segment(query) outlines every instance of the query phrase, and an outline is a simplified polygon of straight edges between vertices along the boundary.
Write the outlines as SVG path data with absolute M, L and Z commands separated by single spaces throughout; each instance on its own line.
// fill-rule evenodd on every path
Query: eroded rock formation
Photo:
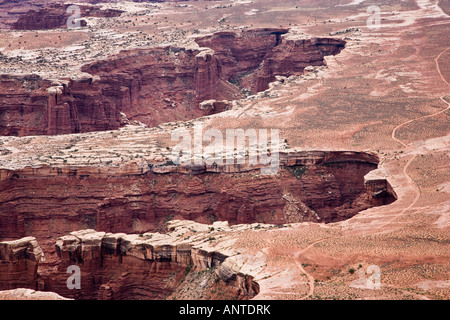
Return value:
M 248 299 L 254 297 L 259 291 L 259 287 L 252 276 L 241 272 L 239 266 L 229 263 L 222 268 L 222 263 L 228 258 L 228 254 L 234 255 L 234 253 L 222 245 L 211 246 L 209 226 L 197 224 L 191 222 L 171 221 L 169 234 L 150 233 L 129 235 L 122 233 L 116 234 L 86 230 L 77 231 L 58 238 L 55 245 L 58 259 L 50 266 L 43 265 L 40 273 L 36 273 L 41 251 L 37 252 L 35 240 L 26 238 L 16 241 L 0 243 L 2 265 L 10 266 L 9 269 L 2 268 L 0 290 L 25 287 L 39 288 L 41 292 L 54 292 L 64 297 L 86 300 L 163 299 L 175 292 L 183 279 L 190 275 L 197 279 L 204 270 L 211 274 L 213 282 L 196 289 L 206 300 L 210 295 L 208 287 L 220 288 L 221 299 Z M 33 253 L 33 270 L 23 270 L 18 266 L 28 264 Z M 70 279 L 73 269 L 67 267 L 79 268 L 79 281 Z M 227 223 L 217 223 L 213 225 L 220 231 L 229 230 Z M 31 292 L 22 290 L 12 294 L 18 296 L 31 295 Z M 49 298 L 62 298 L 53 293 Z M 198 232 L 194 237 L 192 230 Z M 186 231 L 192 235 L 186 237 Z M 28 256 L 23 250 L 28 250 Z
M 31 289 L 17 288 L 19 289 L 4 290 L 0 292 L 0 300 L 24 300 L 28 301 L 33 300 L 70 300 L 59 295 L 55 293 L 49 292 L 36 291 Z
M 305 67 L 312 66 L 325 65 L 324 56 L 337 54 L 345 47 L 345 41 L 339 39 L 325 38 L 317 38 L 296 40 L 286 39 L 282 36 L 290 31 L 288 29 L 255 29 L 244 31 L 240 34 L 232 32 L 218 32 L 213 35 L 195 39 L 201 47 L 207 47 L 214 50 L 216 59 L 220 60 L 220 73 L 222 78 L 236 85 L 243 90 L 252 94 L 263 91 L 269 88 L 269 83 L 275 81 L 275 76 L 288 76 L 302 74 Z
M 308 65 L 324 65 L 324 56 L 338 54 L 346 44 L 344 40 L 319 38 L 295 40 L 283 38 L 289 29 L 258 29 L 240 32 L 222 32 L 195 40 L 201 48 L 191 49 L 171 46 L 127 51 L 82 67 L 83 75 L 57 81 L 46 80 L 36 75 L 20 76 L 0 76 L 0 134 L 5 135 L 46 135 L 119 129 L 124 122 L 123 114 L 131 121 L 136 120 L 153 127 L 164 122 L 188 120 L 223 111 L 224 107 L 208 108 L 201 104 L 206 100 L 229 101 L 254 93 L 266 90 L 276 75 L 286 76 L 300 74 Z
M 74 13 L 67 10 L 70 5 L 58 4 L 52 4 L 50 5 L 46 5 L 41 8 L 31 9 L 17 19 L 10 27 L 14 30 L 44 30 L 60 28 L 68 28 L 68 18 Z M 112 9 L 107 9 L 103 10 L 97 7 L 93 7 L 84 5 L 78 5 L 80 18 L 87 17 L 117 17 L 124 11 Z M 80 24 L 81 27 L 86 26 L 86 21 L 81 19 Z
M 90 228 L 106 232 L 126 232 L 131 233 L 161 230 L 165 222 L 173 218 L 192 220 L 208 223 L 218 220 L 228 221 L 232 224 L 257 222 L 280 224 L 305 221 L 332 222 L 346 219 L 369 207 L 382 204 L 379 199 L 389 202 L 394 197 L 389 187 L 374 201 L 367 191 L 363 176 L 377 167 L 378 159 L 372 154 L 353 152 L 309 152 L 280 153 L 280 169 L 276 175 L 261 175 L 258 168 L 243 165 L 201 166 L 176 166 L 169 164 L 155 166 L 144 162 L 131 164 L 123 167 L 26 167 L 20 170 L 1 170 L 0 195 L 0 234 L 7 239 L 31 235 L 43 240 L 52 239 L 75 230 Z
M 62 259 L 59 268 L 60 273 L 52 274 L 44 281 L 48 290 L 83 299 L 162 299 L 171 293 L 191 269 L 217 268 L 227 257 L 214 249 L 203 243 L 206 239 L 194 245 L 189 241 L 181 239 L 177 240 L 171 235 L 154 233 L 137 235 L 115 234 L 107 234 L 90 230 L 83 230 L 58 239 L 56 245 L 58 256 Z M 234 298 L 250 298 L 257 294 L 257 284 L 252 284 L 250 279 L 250 287 L 245 281 L 235 280 L 243 276 L 234 274 L 234 280 L 233 284 L 238 286 L 229 288 L 230 293 L 234 291 Z M 81 290 L 67 290 L 66 283 L 67 275 L 66 268 L 71 265 L 78 265 L 81 270 Z
M 43 255 L 42 250 L 34 237 L 26 237 L 18 240 L 6 241 L 0 242 L 0 290 L 6 290 L 18 288 L 28 288 L 35 289 L 37 285 L 38 274 L 37 273 L 38 265 Z

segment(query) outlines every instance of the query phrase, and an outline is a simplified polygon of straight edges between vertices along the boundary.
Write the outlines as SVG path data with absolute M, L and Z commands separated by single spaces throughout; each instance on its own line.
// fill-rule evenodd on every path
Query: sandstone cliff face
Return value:
M 34 135 L 51 135 L 77 133 L 88 131 L 98 131 L 119 128 L 121 123 L 120 113 L 117 108 L 110 108 L 106 101 L 104 105 L 96 99 L 101 95 L 101 91 L 92 77 L 80 77 L 76 79 L 55 81 L 46 80 L 37 75 L 26 75 L 20 76 L 0 75 L 0 134 L 5 135 L 23 136 Z
M 255 30 L 244 31 L 240 34 L 232 32 L 218 32 L 213 35 L 195 39 L 199 46 L 211 48 L 215 53 L 215 55 L 220 62 L 220 74 L 223 79 L 241 87 L 244 78 L 252 77 L 254 71 L 260 67 L 264 62 L 267 56 L 269 56 L 275 47 L 282 43 L 281 35 L 287 33 L 289 29 L 257 29 Z M 255 83 L 250 83 L 250 88 L 253 93 L 265 90 L 261 88 L 255 88 Z
M 157 48 L 123 52 L 112 59 L 97 62 L 81 69 L 85 72 L 100 77 L 97 92 L 85 99 L 82 95 L 87 91 L 75 89 L 74 95 L 82 111 L 94 101 L 103 106 L 107 113 L 112 113 L 107 110 L 119 110 L 127 115 L 128 120 L 137 120 L 151 126 L 155 126 L 163 122 L 192 119 L 209 114 L 208 112 L 199 108 L 199 102 L 219 96 L 220 85 L 217 68 L 217 62 L 213 55 L 207 51 L 189 50 L 173 47 Z M 225 94 L 224 98 L 233 99 L 237 96 Z
M 60 28 L 67 28 L 67 20 L 73 14 L 66 11 L 69 6 L 70 5 L 58 4 L 45 5 L 41 8 L 31 9 L 22 15 L 11 25 L 11 29 L 16 30 L 46 30 Z M 111 9 L 101 10 L 100 8 L 80 5 L 77 6 L 80 8 L 80 18 L 87 17 L 117 17 L 124 11 Z M 85 20 L 81 20 L 81 26 L 86 26 Z
M 345 41 L 337 39 L 325 38 L 315 38 L 304 40 L 287 40 L 283 39 L 281 43 L 272 50 L 266 57 L 263 62 L 254 73 L 253 78 L 250 82 L 250 86 L 253 92 L 258 92 L 263 91 L 269 88 L 269 83 L 274 81 L 276 76 L 287 76 L 302 74 L 305 68 L 309 66 L 319 66 L 325 64 L 324 57 L 337 54 L 345 47 Z M 249 79 L 244 79 L 244 83 L 248 83 Z
M 45 89 L 50 86 L 50 82 L 44 80 L 38 76 L 34 75 L 15 76 L 5 75 L 0 75 L 0 108 L 1 112 L 0 131 L 1 135 L 41 135 L 47 133 L 47 128 L 41 124 L 47 122 L 47 114 L 46 105 L 48 104 L 49 96 Z
M 370 201 L 378 206 L 385 205 L 389 204 L 393 202 L 397 199 L 397 196 L 391 185 L 384 176 L 377 175 L 379 174 L 376 170 L 368 173 L 364 178 L 364 184 L 366 188 L 368 196 Z
M 325 65 L 324 56 L 338 54 L 345 46 L 345 41 L 337 39 L 321 38 L 294 40 L 285 39 L 284 36 L 290 29 L 253 29 L 244 31 L 239 34 L 231 32 L 218 32 L 213 35 L 196 39 L 197 43 L 202 47 L 212 48 L 219 63 L 221 77 L 229 81 L 250 93 L 255 93 L 263 91 L 269 88 L 269 83 L 274 81 L 276 75 L 287 76 L 301 74 L 306 66 L 311 66 Z
M 48 8 L 39 9 L 33 10 L 35 9 L 30 10 L 25 14 L 19 17 L 19 18 L 16 22 L 12 24 L 11 28 L 14 30 L 42 30 L 59 28 L 64 27 L 69 16 L 62 7 L 50 7 Z
M 60 259 L 57 270 L 46 273 L 41 280 L 43 290 L 56 292 L 64 296 L 79 299 L 121 300 L 158 299 L 163 299 L 175 291 L 181 280 L 194 270 L 217 269 L 228 256 L 209 246 L 207 238 L 194 240 L 177 237 L 168 234 L 148 233 L 139 235 L 115 234 L 100 232 L 93 230 L 81 230 L 59 238 L 56 243 L 57 254 Z M 251 275 L 243 275 L 230 268 L 230 274 L 223 278 L 222 287 L 228 296 L 221 298 L 238 299 L 248 299 L 258 294 L 258 285 L 252 281 Z M 80 289 L 68 289 L 66 279 L 71 275 L 67 273 L 68 266 L 76 266 L 80 268 Z M 216 280 L 222 280 L 218 274 Z
M 227 239 L 228 223 L 214 221 L 229 221 L 233 228 L 252 227 L 251 223 L 270 223 L 274 225 L 306 221 L 329 222 L 345 219 L 368 207 L 393 201 L 395 194 L 387 181 L 367 173 L 377 167 L 378 158 L 374 154 L 355 152 L 298 151 L 280 153 L 281 168 L 276 176 L 260 176 L 258 168 L 246 165 L 194 166 L 153 165 L 141 163 L 125 167 L 28 167 L 17 170 L 1 170 L 0 175 L 0 234 L 3 239 L 31 234 L 35 235 L 46 252 L 47 261 L 37 269 L 42 253 L 34 238 L 25 238 L 18 241 L 4 241 L 0 243 L 0 290 L 24 287 L 57 293 L 65 297 L 80 299 L 162 299 L 168 297 L 186 297 L 182 291 L 190 287 L 179 284 L 193 270 L 188 278 L 195 282 L 200 276 L 194 272 L 207 269 L 214 270 L 215 274 L 201 279 L 210 281 L 210 286 L 219 286 L 228 299 L 248 299 L 259 293 L 259 286 L 247 272 L 242 272 L 245 258 L 230 250 L 233 239 Z M 74 290 L 67 288 L 68 266 L 78 266 L 81 271 L 81 289 Z M 147 233 L 148 230 L 162 230 L 168 233 Z M 212 297 L 205 288 L 204 298 Z M 187 219 L 208 223 L 200 225 Z M 74 232 L 70 231 L 91 228 L 93 229 Z M 174 218 L 187 220 L 173 222 Z M 56 247 L 51 249 L 57 238 Z
M 18 288 L 27 288 L 36 289 L 37 281 L 38 276 L 37 271 L 39 262 L 43 256 L 42 250 L 34 237 L 26 237 L 18 240 L 0 242 L 0 290 L 6 290 Z
M 364 175 L 376 168 L 377 158 L 370 154 L 350 152 L 322 152 L 318 151 L 281 154 L 281 167 L 277 175 L 272 176 L 260 175 L 258 169 L 237 165 L 224 165 L 220 167 L 199 166 L 187 167 L 168 165 L 153 166 L 149 165 L 129 167 L 65 167 L 59 168 L 41 167 L 16 170 L 2 170 L 0 186 L 0 234 L 5 239 L 28 235 L 36 236 L 40 241 L 52 239 L 75 230 L 90 228 L 106 232 L 143 232 L 162 229 L 166 221 L 175 218 L 210 223 L 217 220 L 228 221 L 232 224 L 257 222 L 280 224 L 305 221 L 332 222 L 346 219 L 367 208 L 380 204 L 378 199 L 373 203 L 364 183 Z M 393 196 L 389 191 L 379 197 L 387 199 Z
M 259 285 L 253 281 L 252 275 L 242 273 L 239 267 L 230 262 L 225 269 L 221 268 L 222 263 L 237 253 L 229 249 L 230 242 L 226 238 L 219 244 L 211 245 L 210 226 L 198 224 L 187 221 L 170 221 L 168 234 L 155 233 L 135 234 L 97 232 L 91 229 L 76 231 L 56 239 L 56 257 L 51 257 L 51 263 L 45 262 L 37 268 L 43 254 L 35 239 L 31 237 L 0 243 L 0 298 L 13 299 L 64 299 L 71 298 L 85 300 L 118 300 L 163 299 L 173 294 L 177 294 L 178 287 L 184 279 L 194 280 L 199 279 L 203 280 L 202 274 L 207 274 L 212 281 L 208 284 L 194 290 L 203 299 L 214 298 L 208 290 L 212 288 L 219 289 L 221 293 L 220 299 L 249 299 L 259 293 Z M 231 229 L 226 222 L 214 223 L 217 230 L 214 234 L 222 239 Z M 79 281 L 71 277 L 76 267 L 78 271 Z M 35 293 L 31 288 L 41 290 Z
M 80 123 L 78 117 L 78 112 L 74 98 L 70 94 L 68 87 L 68 82 L 61 82 L 55 81 L 51 85 L 47 90 L 48 95 L 47 116 L 47 121 L 48 125 L 47 130 L 47 135 L 52 135 L 76 133 L 80 132 Z
M 276 75 L 288 76 L 302 73 L 307 65 L 324 65 L 324 56 L 339 53 L 345 45 L 345 41 L 334 39 L 286 40 L 281 36 L 289 31 L 285 29 L 257 29 L 240 33 L 222 32 L 196 40 L 201 49 L 188 49 L 171 46 L 127 51 L 82 67 L 84 75 L 76 78 L 49 81 L 34 75 L 26 76 L 0 76 L 0 135 L 48 135 L 118 129 L 123 123 L 122 112 L 131 121 L 137 120 L 151 127 L 166 122 L 192 119 L 222 111 L 221 108 L 204 108 L 201 103 L 209 100 L 226 101 L 234 100 L 250 94 L 266 90 Z

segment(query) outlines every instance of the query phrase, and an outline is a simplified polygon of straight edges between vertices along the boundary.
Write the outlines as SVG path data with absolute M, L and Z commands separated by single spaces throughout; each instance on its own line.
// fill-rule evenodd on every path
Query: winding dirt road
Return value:
M 300 299 L 306 299 L 313 296 L 314 292 L 314 285 L 315 281 L 314 277 L 305 270 L 300 260 L 300 255 L 312 248 L 316 244 L 331 238 L 326 238 L 314 242 L 302 249 L 294 253 L 294 261 L 300 272 L 308 278 L 309 286 L 308 293 Z M 416 153 L 406 163 L 402 170 L 403 174 L 408 181 L 408 183 L 414 190 L 415 196 L 412 202 L 398 214 L 390 220 L 389 223 L 393 222 L 396 219 L 415 206 L 421 195 L 420 189 L 419 188 L 407 171 L 412 162 L 416 159 L 417 155 Z M 406 148 L 412 148 L 410 146 L 396 137 L 396 132 L 402 127 L 410 123 L 424 119 L 436 116 L 450 110 L 450 103 L 445 100 L 445 96 L 441 96 L 440 100 L 447 104 L 447 108 L 432 114 L 408 120 L 396 126 L 392 131 L 391 138 Z M 450 84 L 445 78 L 442 73 L 438 61 L 441 56 L 450 49 L 450 47 L 442 51 L 435 59 L 436 68 L 442 81 L 448 85 Z M 422 299 L 427 298 L 422 296 Z

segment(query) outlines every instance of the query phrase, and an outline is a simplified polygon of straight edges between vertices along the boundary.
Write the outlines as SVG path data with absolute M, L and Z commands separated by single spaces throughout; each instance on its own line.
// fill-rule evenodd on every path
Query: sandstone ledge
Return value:
M 143 175 L 149 173 L 162 174 L 169 173 L 198 174 L 211 172 L 230 173 L 235 173 L 253 171 L 268 167 L 260 164 L 252 165 L 247 161 L 243 164 L 227 164 L 225 160 L 223 164 L 214 165 L 202 164 L 191 164 L 175 165 L 169 160 L 165 162 L 159 162 L 154 159 L 147 159 L 143 158 L 138 161 L 129 162 L 122 165 L 114 165 L 116 164 L 98 166 L 85 164 L 73 165 L 53 165 L 41 163 L 36 163 L 29 165 L 23 165 L 17 166 L 11 163 L 0 167 L 0 182 L 9 179 L 14 175 L 39 177 L 66 176 L 72 177 L 93 175 L 96 176 L 124 176 Z M 279 151 L 279 163 L 280 167 L 288 167 L 302 165 L 311 165 L 350 162 L 360 162 L 372 164 L 378 164 L 379 160 L 378 156 L 374 153 L 370 152 L 348 151 L 330 151 L 314 150 L 308 151 L 286 150 Z
M 236 290 L 241 298 L 251 298 L 259 292 L 259 285 L 253 281 L 253 275 L 244 272 L 244 263 L 235 257 L 241 255 L 238 251 L 232 248 L 235 240 L 227 236 L 227 232 L 252 229 L 255 225 L 238 225 L 230 227 L 227 222 L 216 222 L 211 226 L 188 221 L 174 221 L 168 223 L 169 232 L 165 234 L 155 233 L 133 234 L 97 232 L 91 229 L 76 231 L 66 236 L 60 237 L 56 243 L 56 249 L 62 266 L 79 265 L 82 271 L 87 268 L 109 269 L 108 263 L 116 263 L 118 257 L 121 264 L 137 260 L 145 263 L 150 270 L 156 263 L 156 270 L 163 269 L 163 265 L 170 264 L 177 265 L 182 270 L 196 269 L 197 270 L 214 269 L 220 279 Z M 275 227 L 267 225 L 266 227 Z M 96 272 L 92 270 L 88 272 Z
M 20 287 L 34 288 L 38 277 L 37 272 L 38 265 L 43 257 L 43 253 L 36 240 L 34 237 L 26 237 L 18 240 L 0 242 L 0 290 L 9 289 Z
M 47 292 L 37 291 L 30 289 L 26 289 L 21 288 L 17 289 L 0 291 L 0 300 L 73 300 L 71 299 L 65 298 L 57 294 L 52 292 Z

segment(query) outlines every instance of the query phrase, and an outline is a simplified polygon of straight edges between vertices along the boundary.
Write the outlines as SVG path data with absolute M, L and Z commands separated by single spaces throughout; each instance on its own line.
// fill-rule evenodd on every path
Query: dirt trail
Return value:
M 392 222 L 396 219 L 414 206 L 420 198 L 421 194 L 420 190 L 412 178 L 408 175 L 407 170 L 410 165 L 415 159 L 417 156 L 417 154 L 410 158 L 407 162 L 402 171 L 404 175 L 408 181 L 408 185 L 412 187 L 415 191 L 416 195 L 413 201 L 409 206 L 402 210 L 400 214 L 397 215 L 392 219 L 388 222 Z M 450 109 L 450 103 L 445 100 L 445 96 L 441 96 L 440 100 L 447 104 L 447 108 L 432 114 L 420 117 L 414 119 L 408 120 L 396 126 L 393 130 L 391 135 L 392 139 L 399 143 L 405 147 L 410 149 L 410 146 L 395 137 L 396 131 L 400 128 L 412 122 L 436 116 L 445 112 Z M 444 50 L 434 59 L 437 70 L 442 81 L 449 85 L 450 84 L 445 78 L 440 70 L 439 61 L 438 61 L 441 56 L 450 49 L 450 47 Z
M 435 62 L 437 70 L 442 80 L 443 81 L 449 85 L 450 85 L 450 84 L 443 75 L 440 68 L 439 63 L 438 61 L 443 54 L 449 50 L 450 50 L 450 46 L 449 48 L 447 48 L 443 51 L 435 58 Z
M 314 292 L 314 277 L 304 269 L 301 262 L 299 261 L 300 255 L 312 248 L 316 244 L 325 240 L 339 238 L 335 237 L 333 238 L 328 238 L 319 240 L 312 243 L 306 247 L 294 253 L 294 261 L 300 272 L 308 278 L 309 288 L 307 295 L 300 299 L 306 299 L 313 296 Z M 416 153 L 406 163 L 402 170 L 403 174 L 408 181 L 408 185 L 414 188 L 415 196 L 412 202 L 398 214 L 395 215 L 388 223 L 392 222 L 416 205 L 421 195 L 421 191 L 407 171 L 412 162 L 416 159 L 417 155 Z M 398 129 L 412 122 L 436 116 L 450 109 L 450 103 L 445 100 L 445 96 L 439 97 L 447 106 L 447 108 L 432 114 L 408 120 L 396 126 L 392 131 L 391 138 L 406 148 L 412 148 L 410 146 L 396 137 L 396 133 Z M 450 50 L 450 47 L 442 51 L 435 59 L 436 67 L 440 77 L 447 85 L 450 85 L 441 72 L 438 60 L 446 51 Z M 429 299 L 426 297 L 421 295 L 420 299 Z
M 324 241 L 330 238 L 324 238 L 326 239 L 321 239 L 316 241 L 312 243 L 306 247 L 294 253 L 294 261 L 301 273 L 305 275 L 308 279 L 309 284 L 309 288 L 308 293 L 300 300 L 306 299 L 314 294 L 314 284 L 315 280 L 313 276 L 308 273 L 303 267 L 303 265 L 299 262 L 299 258 L 301 254 L 302 254 L 311 248 L 316 244 L 323 241 Z
M 445 96 L 440 97 L 440 98 L 444 103 L 448 105 L 447 108 L 433 114 L 424 116 L 406 121 L 400 124 L 393 129 L 391 136 L 395 141 L 399 143 L 405 147 L 409 147 L 408 146 L 400 140 L 395 137 L 396 131 L 400 128 L 407 124 L 411 123 L 415 121 L 432 117 L 445 112 L 450 109 L 450 103 L 445 100 L 444 98 Z M 448 85 L 450 85 L 450 84 L 446 79 L 442 73 L 439 64 L 439 60 L 442 55 L 449 50 L 450 50 L 450 47 L 445 49 L 434 59 L 437 71 L 442 81 L 446 83 Z

